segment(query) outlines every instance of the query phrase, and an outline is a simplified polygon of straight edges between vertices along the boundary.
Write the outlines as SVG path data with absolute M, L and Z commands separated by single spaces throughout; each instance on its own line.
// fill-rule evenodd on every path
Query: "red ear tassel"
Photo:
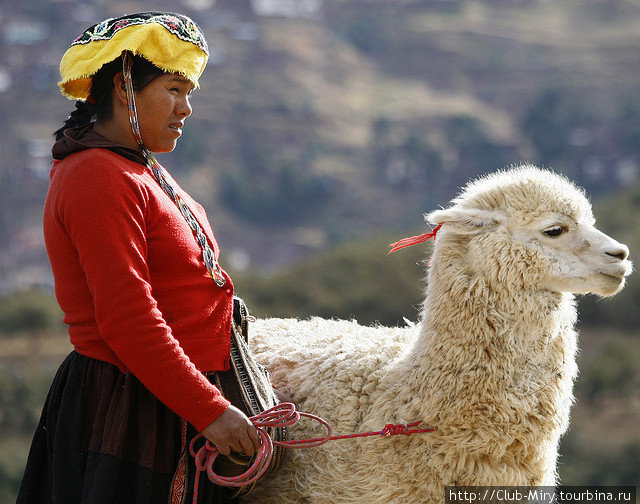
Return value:
M 403 248 L 420 243 L 427 241 L 432 238 L 435 240 L 436 235 L 442 226 L 442 222 L 434 228 L 432 232 L 408 238 L 403 239 L 397 242 L 390 244 L 391 250 L 387 253 L 389 254 Z

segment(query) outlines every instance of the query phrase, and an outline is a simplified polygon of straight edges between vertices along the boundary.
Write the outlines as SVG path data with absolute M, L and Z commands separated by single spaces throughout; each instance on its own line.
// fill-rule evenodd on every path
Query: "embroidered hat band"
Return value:
M 209 57 L 208 47 L 201 29 L 188 17 L 180 14 L 155 12 L 144 12 L 106 20 L 90 27 L 73 42 L 62 58 L 60 65 L 61 80 L 58 84 L 64 95 L 71 99 L 87 99 L 91 89 L 91 78 L 103 65 L 116 59 L 126 50 L 143 57 L 166 72 L 179 73 L 198 87 L 198 80 L 204 70 Z

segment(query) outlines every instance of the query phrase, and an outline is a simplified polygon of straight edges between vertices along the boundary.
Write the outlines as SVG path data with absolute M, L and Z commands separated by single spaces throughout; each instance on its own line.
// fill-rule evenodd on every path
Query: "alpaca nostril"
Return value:
M 627 258 L 629 254 L 629 249 L 625 246 L 621 246 L 621 247 L 615 250 L 611 251 L 607 251 L 606 254 L 610 256 L 618 259 L 622 261 L 623 260 L 627 259 Z

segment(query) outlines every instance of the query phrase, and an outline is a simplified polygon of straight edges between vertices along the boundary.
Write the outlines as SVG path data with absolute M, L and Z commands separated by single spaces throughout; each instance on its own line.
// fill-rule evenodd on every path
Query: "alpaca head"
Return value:
M 565 178 L 552 172 L 529 166 L 523 166 L 487 176 L 470 183 L 453 202 L 452 206 L 426 215 L 427 220 L 435 224 L 444 224 L 436 239 L 433 261 L 455 266 L 461 273 L 483 278 L 494 287 L 537 289 L 555 292 L 590 293 L 606 296 L 614 295 L 624 286 L 625 278 L 632 271 L 631 263 L 628 259 L 628 248 L 596 229 L 590 203 L 582 192 Z

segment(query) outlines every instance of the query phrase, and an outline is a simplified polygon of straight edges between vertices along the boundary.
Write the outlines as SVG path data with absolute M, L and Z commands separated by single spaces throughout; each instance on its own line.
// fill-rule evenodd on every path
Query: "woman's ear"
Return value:
M 114 90 L 114 98 L 119 102 L 127 106 L 127 96 L 123 73 L 121 72 L 116 73 L 113 78 Z

